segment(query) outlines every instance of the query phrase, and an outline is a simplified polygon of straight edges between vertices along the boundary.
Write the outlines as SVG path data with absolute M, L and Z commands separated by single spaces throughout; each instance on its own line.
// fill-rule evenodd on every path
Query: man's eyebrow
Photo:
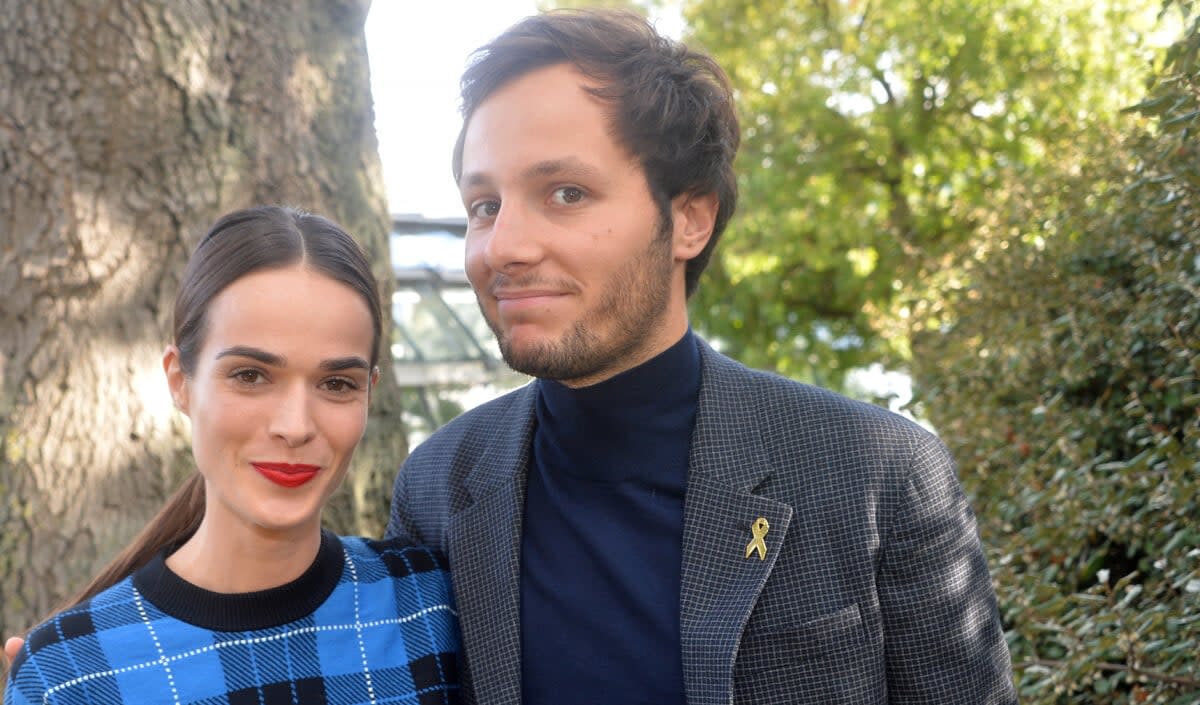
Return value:
M 366 359 L 356 356 L 347 356 L 349 357 L 336 358 L 323 361 L 320 365 L 321 369 L 329 371 L 338 371 L 354 369 L 359 369 L 370 370 L 370 365 Z
M 584 178 L 589 177 L 593 178 L 601 176 L 600 170 L 577 157 L 572 156 L 558 159 L 544 160 L 536 163 L 524 169 L 521 175 L 524 179 L 542 178 L 564 174 Z M 488 187 L 493 183 L 490 176 L 483 172 L 465 172 L 459 182 L 460 191 L 476 187 Z
M 216 356 L 217 360 L 224 357 L 234 356 L 251 358 L 264 364 L 279 367 L 284 367 L 287 363 L 285 357 L 256 348 L 249 346 L 234 346 L 219 352 Z
M 488 186 L 491 182 L 491 178 L 480 172 L 465 173 L 461 178 L 459 184 L 460 191 L 475 187 Z
M 583 177 L 595 177 L 600 175 L 600 171 L 593 166 L 576 157 L 565 157 L 565 158 L 541 161 L 528 167 L 523 173 L 524 178 L 544 177 L 566 174 Z

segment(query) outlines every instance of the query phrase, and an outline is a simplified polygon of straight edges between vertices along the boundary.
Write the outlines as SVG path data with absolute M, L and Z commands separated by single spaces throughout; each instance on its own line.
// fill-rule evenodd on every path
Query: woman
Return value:
M 383 316 L 368 261 L 351 238 L 325 218 L 276 207 L 260 207 L 226 215 L 203 238 L 188 264 L 175 305 L 174 342 L 164 351 L 163 368 L 175 404 L 191 421 L 196 472 L 126 550 L 69 607 L 31 632 L 12 667 L 4 703 L 457 703 L 457 632 L 444 560 L 427 550 L 384 542 L 338 537 L 320 529 L 321 509 L 342 480 L 365 428 L 370 390 L 377 380 Z

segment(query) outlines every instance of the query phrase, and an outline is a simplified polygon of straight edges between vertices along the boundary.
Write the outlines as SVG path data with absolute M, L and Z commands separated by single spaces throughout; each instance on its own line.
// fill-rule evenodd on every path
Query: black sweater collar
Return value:
M 185 580 L 169 569 L 165 561 L 171 551 L 163 550 L 132 576 L 134 586 L 143 596 L 168 615 L 196 626 L 216 631 L 242 631 L 264 629 L 289 623 L 310 614 L 327 599 L 341 578 L 345 566 L 341 541 L 333 534 L 323 530 L 318 554 L 310 567 L 297 579 L 275 588 L 246 593 L 217 593 L 199 587 Z

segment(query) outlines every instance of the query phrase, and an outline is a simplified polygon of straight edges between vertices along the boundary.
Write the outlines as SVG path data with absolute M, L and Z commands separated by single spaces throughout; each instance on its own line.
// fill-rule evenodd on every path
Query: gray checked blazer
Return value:
M 992 705 L 1016 703 L 1009 656 L 975 523 L 946 447 L 919 426 L 885 410 L 744 367 L 701 343 L 701 386 L 686 490 L 680 603 L 684 678 L 689 705 L 837 703 L 954 703 Z M 442 549 L 449 556 L 465 651 L 464 700 L 482 705 L 520 705 L 519 552 L 526 480 L 534 422 L 535 385 L 529 385 L 464 414 L 437 432 L 413 452 L 397 476 L 388 533 Z M 765 559 L 745 555 L 757 517 L 768 519 Z

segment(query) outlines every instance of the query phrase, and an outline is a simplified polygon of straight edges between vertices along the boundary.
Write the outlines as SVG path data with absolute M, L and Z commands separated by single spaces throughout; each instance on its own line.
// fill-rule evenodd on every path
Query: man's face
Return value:
M 594 83 L 569 65 L 559 64 L 533 71 L 509 83 L 488 97 L 471 117 L 464 136 L 460 189 L 467 212 L 466 270 L 486 319 L 497 337 L 506 362 L 515 370 L 577 386 L 595 383 L 649 359 L 675 342 L 687 328 L 682 261 L 676 258 L 671 224 L 663 223 L 639 163 L 613 138 L 604 103 L 583 90 Z

